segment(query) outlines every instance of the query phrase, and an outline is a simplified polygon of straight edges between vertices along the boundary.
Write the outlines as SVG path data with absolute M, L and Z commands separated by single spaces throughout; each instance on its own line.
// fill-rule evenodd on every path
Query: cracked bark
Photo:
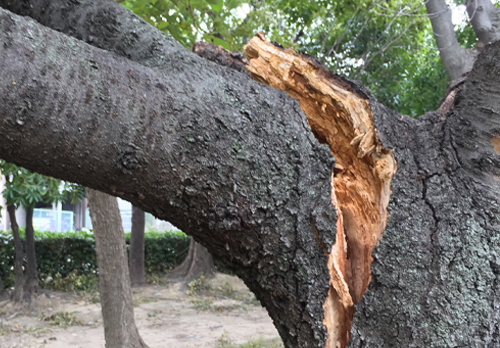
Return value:
M 343 110 L 355 118 L 369 110 L 376 133 L 365 131 L 361 138 L 346 124 L 349 141 L 338 144 L 372 155 L 379 153 L 367 144 L 377 136 L 383 149 L 392 149 L 398 168 L 392 180 L 387 222 L 383 237 L 374 249 L 369 286 L 352 313 L 352 327 L 346 335 L 346 321 L 335 320 L 328 330 L 322 325 L 334 304 L 340 304 L 338 313 L 350 314 L 341 299 L 357 298 L 355 281 L 342 288 L 340 274 L 347 280 L 349 272 L 332 272 L 323 248 L 330 254 L 342 243 L 341 230 L 357 230 L 335 211 L 332 201 L 332 180 L 351 170 L 355 179 L 363 173 L 352 169 L 340 150 L 335 167 L 329 125 L 308 120 L 319 140 L 329 145 L 319 145 L 309 130 L 299 104 L 283 93 L 267 88 L 234 71 L 208 63 L 183 50 L 144 24 L 119 19 L 130 14 L 111 6 L 105 14 L 112 20 L 105 30 L 121 29 L 124 38 L 139 25 L 139 40 L 147 49 L 138 53 L 155 71 L 49 30 L 29 20 L 1 11 L 0 92 L 0 156 L 30 169 L 80 183 L 122 197 L 189 232 L 240 276 L 266 307 L 287 347 L 321 347 L 332 343 L 332 332 L 340 333 L 339 343 L 354 347 L 414 347 L 499 346 L 500 340 L 498 317 L 500 230 L 500 186 L 499 43 L 486 47 L 446 113 L 431 112 L 416 120 L 398 115 L 377 103 L 365 88 L 325 72 L 312 64 L 305 80 L 323 74 L 332 80 L 340 97 L 324 109 Z M 105 38 L 94 32 L 93 42 L 108 43 L 113 51 L 112 34 Z M 367 109 L 350 109 L 345 97 L 357 99 Z M 373 221 L 383 222 L 384 211 L 377 211 Z M 366 187 L 357 192 L 370 195 Z M 355 215 L 351 223 L 364 220 Z M 284 65 L 291 66 L 284 53 Z M 357 190 L 344 186 L 355 195 Z M 129 30 L 121 23 L 131 23 Z M 320 89 L 308 93 L 322 94 Z

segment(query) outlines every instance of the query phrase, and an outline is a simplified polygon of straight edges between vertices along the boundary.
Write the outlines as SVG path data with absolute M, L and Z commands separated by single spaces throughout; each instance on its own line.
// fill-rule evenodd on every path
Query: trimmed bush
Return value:
M 94 235 L 90 232 L 69 232 L 35 231 L 35 247 L 37 259 L 38 271 L 42 281 L 45 276 L 49 275 L 53 277 L 57 274 L 64 278 L 74 271 L 81 275 L 98 273 L 96 258 Z M 145 266 L 147 274 L 165 273 L 183 261 L 187 254 L 190 238 L 180 231 L 174 231 L 161 233 L 152 231 L 145 234 Z M 0 276 L 4 282 L 5 287 L 12 286 L 14 282 L 13 269 L 15 253 L 12 231 L 0 231 Z M 128 248 L 130 233 L 125 233 L 126 241 Z M 24 245 L 24 229 L 20 228 L 21 237 Z

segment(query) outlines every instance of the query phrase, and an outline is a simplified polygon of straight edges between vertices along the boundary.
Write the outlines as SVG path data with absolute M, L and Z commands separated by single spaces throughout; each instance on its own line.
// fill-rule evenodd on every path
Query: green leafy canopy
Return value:
M 69 195 L 72 204 L 82 200 L 85 195 L 84 187 L 77 184 L 62 182 L 61 180 L 31 172 L 24 168 L 0 159 L 0 173 L 5 176 L 5 188 L 2 193 L 6 201 L 7 205 L 21 206 L 25 208 L 33 208 L 37 202 L 54 203 L 65 201 Z
M 439 57 L 432 30 L 423 2 L 410 0 L 341 0 L 337 1 L 325 0 L 311 1 L 293 0 L 126 0 L 123 4 L 154 26 L 173 37 L 188 49 L 197 41 L 207 41 L 231 50 L 242 51 L 245 44 L 257 31 L 262 30 L 268 39 L 314 56 L 336 73 L 360 80 L 371 89 L 379 101 L 401 113 L 414 117 L 437 108 L 449 81 Z M 457 26 L 458 38 L 468 46 L 475 42 L 469 25 Z

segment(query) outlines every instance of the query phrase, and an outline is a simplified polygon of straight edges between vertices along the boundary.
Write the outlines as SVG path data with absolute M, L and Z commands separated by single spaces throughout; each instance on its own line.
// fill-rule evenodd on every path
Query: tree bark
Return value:
M 322 324 L 323 306 L 329 287 L 327 262 L 310 222 L 312 211 L 325 226 L 335 226 L 335 211 L 331 206 L 330 171 L 334 161 L 327 147 L 316 143 L 297 102 L 293 102 L 285 93 L 268 88 L 235 71 L 215 65 L 183 49 L 164 56 L 162 61 L 168 69 L 161 73 L 50 30 L 26 18 L 2 12 L 4 30 L 0 31 L 0 40 L 4 43 L 0 65 L 0 81 L 11 81 L 0 88 L 1 131 L 0 151 L 6 160 L 15 159 L 40 172 L 49 171 L 55 176 L 117 195 L 194 235 L 215 255 L 219 255 L 249 286 L 266 306 L 288 346 L 315 346 L 324 341 L 326 330 Z M 46 157 L 21 155 L 15 148 L 21 143 L 35 153 L 38 147 L 45 147 Z M 17 104 L 20 91 L 9 90 L 22 85 L 30 95 L 30 106 Z M 37 129 L 37 134 L 27 143 L 16 130 L 19 126 L 26 131 Z M 324 228 L 319 233 L 329 246 L 335 238 L 335 231 Z M 19 50 L 33 52 L 38 59 L 31 59 L 23 53 L 19 58 Z M 58 56 L 65 65 L 52 64 L 50 56 Z M 35 41 L 25 37 L 23 27 L 29 31 Z M 144 176 L 144 181 L 131 180 L 139 173 Z M 155 46 L 169 48 L 168 41 Z M 70 161 L 59 162 L 71 153 Z M 61 166 L 52 166 L 55 157 Z M 72 132 L 73 126 L 82 131 Z M 89 176 L 85 166 L 93 173 Z M 282 315 L 285 307 L 289 313 Z
M 0 132 L 1 157 L 27 168 L 116 194 L 195 236 L 214 255 L 226 262 L 246 283 L 266 307 L 287 347 L 417 347 L 496 346 L 500 344 L 497 303 L 499 290 L 500 214 L 500 90 L 500 44 L 486 47 L 446 113 L 431 112 L 416 120 L 395 113 L 378 104 L 365 88 L 327 72 L 313 60 L 256 40 L 247 50 L 253 77 L 289 92 L 298 102 L 278 91 L 267 88 L 238 73 L 204 61 L 179 48 L 140 21 L 125 20 L 130 15 L 110 5 L 103 14 L 113 24 L 102 30 L 124 30 L 121 35 L 133 37 L 131 46 L 150 47 L 139 54 L 150 57 L 141 62 L 159 64 L 152 70 L 49 30 L 25 18 L 0 12 L 2 54 L 0 61 Z M 111 44 L 118 35 L 100 35 L 95 22 L 82 20 L 81 28 L 92 22 L 93 42 Z M 309 123 L 321 146 L 312 136 L 301 107 Z M 130 23 L 137 37 L 120 23 Z M 96 16 L 92 9 L 87 9 L 86 19 Z M 51 62 L 54 56 L 59 57 L 57 67 Z M 395 173 L 392 153 L 399 169 Z M 21 141 L 27 135 L 33 142 Z
M 169 278 L 189 280 L 199 278 L 202 274 L 209 277 L 215 275 L 215 268 L 212 257 L 206 248 L 192 239 L 191 237 L 190 241 L 189 250 L 185 260 L 168 274 Z
M 99 286 L 106 344 L 106 348 L 138 348 L 147 347 L 139 334 L 135 323 L 131 293 L 124 234 L 121 218 L 116 198 L 103 193 L 87 188 L 86 195 L 89 201 L 89 206 L 96 246 L 96 252 L 99 271 Z
M 466 7 L 469 19 L 481 46 L 484 46 L 492 42 L 494 42 L 500 39 L 500 9 L 493 5 L 490 0 L 468 0 L 466 3 Z
M 145 212 L 139 208 L 132 206 L 132 226 L 130 239 L 129 262 L 131 286 L 143 285 L 146 283 L 145 276 L 144 244 L 145 222 Z
M 19 228 L 15 214 L 16 209 L 16 205 L 8 205 L 7 208 L 9 216 L 14 241 L 15 249 L 15 256 L 14 267 L 15 281 L 14 290 L 11 295 L 11 300 L 14 302 L 19 303 L 23 301 L 24 274 L 23 273 L 23 260 L 24 254 L 22 242 L 19 233 Z
M 426 0 L 425 4 L 429 18 L 431 22 L 435 38 L 442 62 L 451 80 L 455 80 L 465 73 L 470 71 L 476 58 L 477 54 L 474 50 L 462 48 L 458 42 L 455 33 L 454 26 L 452 22 L 451 10 L 444 0 Z
M 38 292 L 38 286 L 39 288 L 35 248 L 34 240 L 33 217 L 33 207 L 29 207 L 24 210 L 26 210 L 25 242 L 26 244 L 27 266 L 27 277 L 25 286 L 24 291 L 25 291 L 25 295 L 29 295 L 30 298 Z

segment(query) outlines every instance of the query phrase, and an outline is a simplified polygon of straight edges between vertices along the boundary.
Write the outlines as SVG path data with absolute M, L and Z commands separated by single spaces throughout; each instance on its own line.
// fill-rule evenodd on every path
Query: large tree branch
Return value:
M 75 182 L 124 198 L 187 231 L 209 248 L 211 252 L 231 265 L 267 307 L 287 345 L 310 347 L 324 341 L 322 306 L 328 291 L 327 259 L 316 239 L 330 247 L 335 239 L 335 213 L 330 203 L 330 169 L 334 162 L 327 149 L 316 145 L 298 105 L 283 93 L 265 87 L 237 72 L 216 66 L 184 50 L 174 59 L 170 57 L 171 74 L 160 75 L 142 66 L 47 29 L 34 22 L 1 10 L 0 55 L 0 78 L 1 83 L 0 153 L 3 158 L 40 172 Z M 316 216 L 318 231 L 313 230 L 310 219 L 315 209 L 329 213 Z M 42 147 L 45 155 L 39 156 L 36 151 Z M 288 315 L 280 315 L 284 307 Z
M 337 184 L 339 219 L 330 203 L 330 156 L 314 143 L 298 105 L 280 93 L 264 88 L 238 73 L 205 62 L 181 49 L 165 55 L 166 71 L 161 74 L 48 30 L 34 23 L 2 12 L 0 38 L 0 156 L 38 171 L 72 180 L 121 196 L 187 230 L 235 269 L 267 307 L 287 347 L 324 346 L 327 336 L 322 322 L 328 326 L 329 345 L 337 344 L 331 338 L 340 336 L 342 347 L 349 337 L 347 321 L 335 315 L 353 315 L 350 347 L 438 347 L 498 345 L 497 305 L 500 268 L 496 255 L 500 254 L 500 207 L 500 118 L 498 114 L 499 76 L 498 45 L 487 48 L 459 94 L 450 113 L 431 112 L 417 121 L 393 113 L 376 102 L 368 91 L 321 68 L 313 60 L 276 48 L 277 61 L 262 65 L 260 81 L 278 83 L 299 99 L 319 140 L 326 142 L 339 159 L 332 177 Z M 357 302 L 370 257 L 370 234 L 357 234 L 366 227 L 358 221 L 381 222 L 384 210 L 369 209 L 374 191 L 362 183 L 377 173 L 372 156 L 382 151 L 368 146 L 377 134 L 384 151 L 392 148 L 399 167 L 394 177 L 386 231 L 374 254 L 370 286 L 355 311 L 349 310 L 349 296 Z M 266 51 L 260 49 L 250 54 L 256 63 Z M 375 133 L 366 124 L 359 120 L 373 122 Z M 144 60 L 162 62 L 161 57 Z M 326 253 L 332 262 L 328 269 Z M 362 220 L 364 214 L 374 220 Z
M 0 0 L 0 6 L 20 15 L 31 17 L 43 25 L 88 43 L 93 46 L 110 51 L 146 66 L 167 70 L 176 69 L 172 64 L 172 60 L 178 60 L 177 65 L 182 63 L 182 59 L 177 59 L 179 54 L 184 54 L 184 48 L 176 41 L 150 25 L 142 19 L 115 2 L 111 0 L 94 0 L 76 1 L 26 0 L 22 1 Z

